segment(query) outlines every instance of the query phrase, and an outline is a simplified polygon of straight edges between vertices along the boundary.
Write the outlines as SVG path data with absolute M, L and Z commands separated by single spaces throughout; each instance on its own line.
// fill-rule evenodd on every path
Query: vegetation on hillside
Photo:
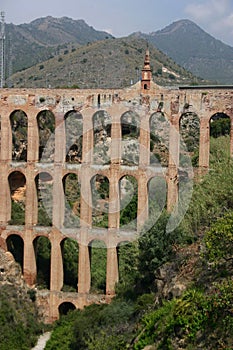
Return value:
M 233 247 L 233 195 L 232 183 L 233 163 L 229 153 L 229 123 L 225 117 L 211 122 L 210 171 L 195 183 L 191 203 L 181 225 L 169 234 L 166 230 L 169 214 L 163 211 L 156 223 L 151 227 L 147 222 L 138 241 L 118 247 L 119 265 L 119 282 L 116 287 L 117 295 L 110 305 L 94 305 L 87 307 L 82 311 L 78 310 L 60 318 L 55 324 L 52 336 L 45 349 L 95 349 L 99 350 L 118 349 L 143 349 L 147 345 L 152 345 L 152 349 L 174 350 L 181 348 L 190 350 L 199 348 L 203 350 L 222 349 L 232 350 L 233 338 L 231 332 L 233 321 L 232 303 L 233 299 Z M 21 304 L 21 297 L 16 305 L 3 294 L 2 300 L 7 304 L 2 309 L 2 318 L 4 325 L 8 320 L 6 312 L 8 307 L 16 329 L 16 335 L 11 349 L 28 349 L 34 341 L 34 337 L 41 329 L 35 320 L 34 327 L 26 322 L 29 317 L 37 317 L 33 310 L 26 310 L 24 319 L 16 312 Z M 95 240 L 90 248 L 91 258 L 91 293 L 105 293 L 106 259 L 106 246 Z M 63 291 L 77 291 L 78 251 L 78 243 L 68 238 L 62 244 L 64 267 L 64 280 Z M 34 244 L 38 269 L 37 283 L 39 288 L 49 288 L 50 274 L 50 244 L 47 238 L 39 237 Z M 121 210 L 121 223 L 126 225 L 135 218 L 137 208 L 135 196 L 131 202 Z M 78 180 L 74 177 L 69 178 L 66 186 L 67 200 L 71 206 L 79 200 L 73 195 L 74 182 Z M 97 195 L 103 200 L 108 200 L 108 185 L 101 177 L 95 190 Z M 14 254 L 21 251 L 16 249 L 22 244 L 21 239 L 14 237 L 8 244 L 17 261 L 22 264 L 23 256 Z M 22 209 L 19 203 L 12 202 L 12 220 L 23 220 Z M 26 345 L 18 346 L 18 333 L 24 335 L 28 330 L 29 334 Z M 12 331 L 5 326 L 7 337 L 12 338 Z M 104 215 L 99 223 L 102 227 L 106 224 Z M 4 340 L 0 340 L 0 344 L 5 346 Z M 174 289 L 170 287 L 175 280 Z M 18 128 L 18 124 L 13 121 Z
M 199 348 L 203 350 L 222 349 L 232 349 L 233 339 L 232 333 L 233 319 L 232 305 L 233 301 L 233 248 L 233 224 L 232 179 L 233 163 L 229 156 L 229 136 L 223 136 L 211 139 L 211 171 L 195 184 L 192 200 L 188 212 L 180 226 L 171 234 L 166 234 L 166 226 L 169 215 L 164 212 L 154 226 L 140 237 L 138 242 L 132 247 L 126 247 L 122 253 L 125 258 L 124 267 L 121 271 L 121 278 L 117 288 L 117 296 L 110 305 L 94 305 L 87 307 L 82 311 L 77 310 L 61 318 L 56 324 L 51 338 L 47 344 L 45 349 L 93 349 L 98 350 L 119 349 L 144 349 L 146 345 L 151 345 L 151 349 L 171 350 L 180 348 L 190 350 Z M 182 273 L 190 277 L 186 289 L 177 296 L 159 294 L 160 277 L 159 272 L 168 273 L 171 269 L 175 270 L 178 283 Z M 193 251 L 196 246 L 196 258 Z
M 35 344 L 38 336 L 42 330 L 42 324 L 39 323 L 35 303 L 30 298 L 26 291 L 17 287 L 12 284 L 5 283 L 3 284 L 0 283 L 0 346 L 1 350 L 30 350 Z M 34 295 L 32 290 L 31 297 L 34 301 Z
M 70 88 L 121 88 L 126 87 L 140 80 L 140 76 L 143 65 L 147 42 L 143 39 L 128 37 L 129 38 L 112 39 L 108 39 L 92 43 L 79 47 L 74 50 L 68 50 L 60 54 L 23 71 L 16 73 L 11 77 L 14 87 L 33 87 Z M 153 78 L 155 82 L 161 85 L 167 85 L 188 84 L 192 81 L 195 82 L 196 78 L 160 51 L 156 49 L 151 44 L 150 49 L 151 65 Z M 199 82 L 203 81 L 199 78 Z

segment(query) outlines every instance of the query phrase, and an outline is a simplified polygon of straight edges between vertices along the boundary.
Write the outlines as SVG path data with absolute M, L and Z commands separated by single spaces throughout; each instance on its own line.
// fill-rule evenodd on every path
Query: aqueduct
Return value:
M 160 87 L 151 81 L 150 69 L 146 61 L 142 77 L 142 81 L 128 88 L 120 90 L 24 89 L 1 89 L 0 94 L 1 142 L 0 160 L 1 164 L 0 181 L 0 244 L 6 251 L 9 237 L 20 237 L 22 248 L 22 266 L 24 278 L 30 287 L 35 285 L 37 270 L 34 243 L 39 236 L 48 237 L 51 247 L 50 285 L 48 290 L 39 291 L 37 297 L 41 310 L 47 322 L 51 322 L 58 318 L 60 310 L 65 304 L 80 308 L 93 302 L 106 302 L 114 293 L 115 285 L 119 278 L 117 249 L 122 242 L 131 242 L 149 216 L 149 182 L 158 176 L 166 180 L 166 203 L 168 210 L 172 210 L 178 200 L 179 188 L 179 176 L 182 166 L 180 162 L 180 140 L 179 131 L 181 118 L 185 114 L 194 113 L 198 116 L 199 126 L 199 157 L 198 171 L 205 171 L 209 167 L 210 121 L 212 116 L 222 113 L 231 119 L 230 146 L 231 156 L 233 152 L 233 87 L 192 86 L 179 88 L 170 88 Z M 90 294 L 91 279 L 90 270 L 90 244 L 95 240 L 104 242 L 107 251 L 106 274 L 106 292 L 102 295 Z M 63 276 L 62 244 L 68 238 L 74 238 L 78 243 L 79 251 L 78 272 L 78 284 L 76 293 L 62 292 Z M 121 197 L 120 180 L 130 175 L 137 181 L 137 212 L 136 225 L 130 228 L 126 228 L 120 224 L 120 201 Z M 168 164 L 159 166 L 151 162 L 151 121 L 154 115 L 162 112 L 167 122 L 167 145 L 169 157 Z M 122 129 L 124 115 L 130 112 L 138 116 L 138 150 L 139 157 L 136 164 L 124 163 L 122 157 L 123 134 Z M 93 223 L 93 209 L 92 182 L 97 175 L 107 178 L 109 196 L 106 227 L 96 227 Z M 80 190 L 79 222 L 71 227 L 65 226 L 65 181 L 70 174 L 76 175 Z M 109 160 L 101 163 L 95 161 L 95 114 L 104 111 L 102 115 L 108 115 L 109 130 L 108 135 L 109 147 L 108 152 Z M 46 144 L 41 155 L 39 117 L 45 111 L 49 112 L 54 121 L 54 137 L 50 138 L 55 145 L 52 159 L 46 152 Z M 25 115 L 27 135 L 23 147 L 26 154 L 23 160 L 17 158 L 17 152 L 13 148 L 13 136 L 14 120 L 11 115 L 18 111 Z M 51 224 L 46 226 L 38 225 L 38 180 L 45 186 L 49 185 L 51 198 L 50 214 Z M 11 224 L 11 215 L 12 195 L 20 187 L 25 187 L 25 221 L 23 225 Z M 70 114 L 80 121 L 76 135 L 81 141 L 81 151 L 73 147 L 74 141 L 67 142 L 67 121 Z M 74 151 L 79 161 L 73 162 L 67 160 L 68 150 Z

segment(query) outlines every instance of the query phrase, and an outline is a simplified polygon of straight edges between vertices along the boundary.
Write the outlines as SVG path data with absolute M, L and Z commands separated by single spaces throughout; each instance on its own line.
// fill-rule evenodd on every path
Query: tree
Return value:
M 233 211 L 228 212 L 225 216 L 217 220 L 217 221 L 207 233 L 206 233 L 204 241 L 205 241 L 206 252 L 206 256 L 210 262 L 212 262 L 218 265 L 224 262 L 233 261 Z

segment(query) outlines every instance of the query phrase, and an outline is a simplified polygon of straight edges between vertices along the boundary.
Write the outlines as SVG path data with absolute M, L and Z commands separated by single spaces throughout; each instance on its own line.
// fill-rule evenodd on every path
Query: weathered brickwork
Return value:
M 197 113 L 200 121 L 199 171 L 209 169 L 209 126 L 211 117 L 217 113 L 224 113 L 231 118 L 231 135 L 230 148 L 233 155 L 233 88 L 223 88 L 199 87 L 177 89 L 161 88 L 151 81 L 146 81 L 144 85 L 140 82 L 133 86 L 122 90 L 106 90 L 4 89 L 0 90 L 1 142 L 0 161 L 1 165 L 0 178 L 0 245 L 6 250 L 6 239 L 12 235 L 18 235 L 22 238 L 24 246 L 23 269 L 24 278 L 31 287 L 35 284 L 37 271 L 33 241 L 40 236 L 45 236 L 51 241 L 51 264 L 50 291 L 37 293 L 46 322 L 51 322 L 58 318 L 59 305 L 65 302 L 69 302 L 80 308 L 95 301 L 106 302 L 114 293 L 115 284 L 118 280 L 118 267 L 117 248 L 120 243 L 135 239 L 135 231 L 122 232 L 119 223 L 119 180 L 126 175 L 131 175 L 136 178 L 138 185 L 138 199 L 137 232 L 148 217 L 148 182 L 155 176 L 166 174 L 167 188 L 167 208 L 171 211 L 178 199 L 179 155 L 179 121 L 182 114 L 186 111 Z M 150 118 L 153 113 L 161 110 L 170 122 L 169 147 L 169 164 L 167 168 L 158 170 L 150 165 Z M 133 167 L 121 165 L 121 115 L 130 110 L 136 111 L 140 115 L 139 164 Z M 93 114 L 99 110 L 105 110 L 111 117 L 111 159 L 109 164 L 94 166 L 93 159 L 94 134 L 93 129 Z M 90 262 L 88 245 L 95 239 L 105 241 L 107 252 L 106 294 L 99 296 L 90 295 Z M 109 181 L 109 202 L 108 229 L 92 228 L 91 180 L 96 174 L 105 175 Z M 64 202 L 63 179 L 70 173 L 77 174 L 81 185 L 80 227 L 76 229 L 64 229 Z M 60 291 L 63 285 L 63 268 L 61 242 L 67 237 L 75 238 L 79 245 L 78 293 L 64 293 Z M 83 116 L 82 160 L 80 164 L 70 164 L 66 162 L 65 128 L 64 117 L 70 111 L 77 111 Z M 42 172 L 50 173 L 53 184 L 52 227 L 37 227 L 37 209 L 38 203 L 35 179 Z M 42 110 L 50 110 L 55 118 L 55 157 L 53 165 L 39 160 L 39 134 L 37 116 Z M 21 226 L 9 225 L 11 213 L 11 201 L 8 177 L 15 171 L 22 173 L 26 178 L 25 225 Z M 10 116 L 16 110 L 21 110 L 27 115 L 27 162 L 12 161 L 12 134 Z

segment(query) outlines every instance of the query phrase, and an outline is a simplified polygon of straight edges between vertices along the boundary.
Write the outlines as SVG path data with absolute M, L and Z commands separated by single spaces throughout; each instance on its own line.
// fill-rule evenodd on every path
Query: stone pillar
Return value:
M 81 188 L 80 209 L 80 223 L 81 227 L 90 228 L 92 225 L 92 202 L 91 181 L 91 169 L 86 165 L 82 167 L 82 171 L 80 175 L 81 179 Z
M 106 295 L 114 295 L 115 293 L 115 286 L 119 279 L 118 267 L 118 263 L 117 248 L 115 247 L 111 247 L 111 246 L 107 248 L 107 267 L 106 272 L 107 270 L 106 277 Z
M 0 166 L 1 166 L 0 177 L 0 196 L 1 200 L 0 211 L 0 222 L 4 225 L 8 224 L 7 223 L 11 218 L 11 200 L 10 189 L 8 179 L 8 164 L 7 164 L 3 161 L 1 161 Z
M 83 232 L 81 232 L 82 239 L 80 240 L 82 241 L 79 246 L 79 254 L 78 275 L 78 292 L 81 293 L 89 293 L 90 290 L 91 280 L 90 262 L 89 249 L 88 245 L 85 241 L 85 238 L 86 234 L 83 230 Z
M 28 141 L 27 150 L 27 162 L 34 162 L 38 160 L 39 146 L 39 137 L 38 126 L 35 109 L 31 109 L 30 111 L 29 109 L 28 120 L 28 128 L 27 143 Z
M 147 179 L 144 173 L 142 173 L 139 175 L 138 182 L 138 202 L 137 221 L 137 230 L 139 231 L 143 226 L 145 222 L 148 218 L 148 188 Z
M 10 119 L 10 112 L 4 108 L 2 109 L 1 110 L 1 160 L 7 162 L 11 161 L 12 157 L 12 135 Z
M 57 294 L 50 292 L 49 299 L 49 316 L 48 323 L 52 323 L 59 319 L 58 301 Z
M 119 228 L 120 220 L 120 202 L 119 183 L 118 176 L 119 170 L 119 166 L 116 164 L 111 164 L 110 170 L 109 189 L 109 206 L 108 223 L 108 227 L 111 229 L 115 228 Z
M 207 117 L 203 116 L 200 120 L 200 132 L 199 151 L 199 167 L 201 171 L 204 170 L 204 171 L 208 169 L 209 165 L 209 161 L 210 143 L 210 135 L 209 124 L 209 120 Z
M 169 162 L 167 178 L 167 210 L 171 212 L 175 205 L 178 201 L 178 178 L 179 156 L 180 147 L 179 124 L 179 114 L 174 114 L 176 115 L 172 115 L 170 123 L 169 142 Z
M 24 235 L 24 253 L 23 272 L 24 278 L 26 282 L 29 286 L 33 286 L 36 282 L 37 270 L 35 254 L 33 243 L 33 233 L 31 229 L 26 229 Z
M 38 215 L 38 211 L 36 187 L 34 176 L 34 165 L 29 163 L 30 164 L 27 164 L 26 187 L 26 192 L 25 213 L 25 222 L 26 226 L 30 226 L 36 224 L 37 222 Z
M 65 158 L 66 140 L 65 130 L 64 115 L 61 113 L 56 113 L 55 118 L 55 151 L 54 162 L 57 163 L 63 163 L 65 162 Z
M 62 165 L 65 161 L 65 128 L 64 117 L 62 113 L 56 113 L 55 144 L 54 168 L 53 183 L 53 225 L 58 228 L 62 228 L 64 221 L 64 212 L 65 212 L 64 208 L 65 206 L 64 201 L 63 176 L 62 169 Z
M 149 122 L 149 118 L 146 114 L 142 117 L 141 121 L 140 130 L 140 135 L 139 162 L 139 166 L 141 167 L 145 167 L 150 165 L 150 137 Z
M 114 120 L 111 126 L 111 163 L 114 164 L 120 164 L 121 160 L 121 125 L 119 121 Z
M 52 229 L 50 238 L 51 244 L 51 265 L 50 272 L 51 270 L 50 283 L 50 290 L 53 291 L 59 291 L 62 289 L 63 283 L 63 265 L 62 252 L 60 242 L 61 242 L 60 233 L 56 229 Z
M 53 185 L 53 224 L 56 228 L 60 229 L 63 225 L 64 219 L 64 192 L 62 178 L 62 166 L 59 164 L 54 164 Z
M 93 118 L 93 109 L 91 109 L 83 112 L 83 135 L 82 154 L 82 163 L 88 164 L 92 163 L 93 151 L 94 142 L 93 123 L 92 116 Z

